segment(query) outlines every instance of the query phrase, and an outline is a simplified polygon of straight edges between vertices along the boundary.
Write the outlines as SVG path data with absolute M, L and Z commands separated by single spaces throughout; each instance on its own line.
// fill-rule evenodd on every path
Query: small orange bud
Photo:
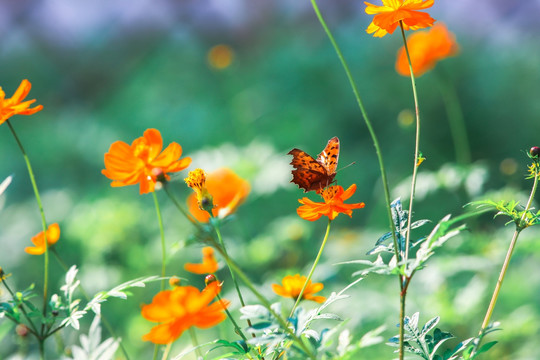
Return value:
M 174 288 L 175 287 L 180 286 L 181 279 L 176 276 L 172 276 L 169 280 L 169 285 Z

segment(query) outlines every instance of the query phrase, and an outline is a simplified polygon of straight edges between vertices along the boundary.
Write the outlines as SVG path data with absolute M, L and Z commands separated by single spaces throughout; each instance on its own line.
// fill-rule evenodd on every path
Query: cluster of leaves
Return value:
M 507 224 L 514 222 L 517 229 L 520 231 L 530 226 L 540 223 L 540 210 L 536 212 L 519 205 L 519 202 L 513 200 L 509 201 L 502 200 L 498 202 L 490 200 L 475 201 L 469 204 L 485 210 L 486 211 L 492 210 L 496 211 L 495 217 L 502 215 L 507 216 L 511 219 Z
M 439 322 L 440 318 L 436 317 L 429 320 L 419 329 L 418 323 L 419 319 L 419 314 L 418 312 L 409 317 L 406 315 L 404 325 L 406 332 L 404 339 L 404 350 L 426 360 L 473 360 L 479 355 L 486 352 L 494 346 L 497 342 L 495 341 L 489 342 L 479 347 L 479 345 L 484 336 L 491 332 L 498 330 L 495 324 L 488 327 L 477 337 L 464 340 L 457 344 L 454 348 L 445 350 L 442 355 L 437 353 L 446 341 L 455 338 L 451 333 L 443 331 L 435 327 Z M 389 339 L 389 345 L 399 347 L 399 336 L 397 335 Z
M 347 262 L 344 264 L 358 264 L 366 266 L 366 268 L 354 273 L 353 276 L 363 276 L 369 273 L 375 273 L 388 275 L 397 274 L 403 275 L 410 278 L 415 271 L 421 269 L 427 261 L 434 253 L 436 249 L 441 247 L 451 238 L 457 235 L 466 228 L 464 224 L 456 225 L 467 218 L 478 215 L 480 212 L 473 212 L 464 214 L 455 218 L 448 215 L 441 219 L 429 234 L 414 241 L 410 241 L 409 248 L 410 253 L 417 247 L 415 257 L 406 260 L 402 260 L 405 255 L 405 242 L 407 230 L 408 212 L 402 208 L 400 199 L 399 198 L 392 202 L 392 213 L 400 258 L 399 262 L 396 258 L 392 239 L 393 235 L 391 232 L 386 233 L 377 240 L 374 248 L 367 253 L 369 255 L 378 254 L 376 261 L 362 260 L 356 260 Z M 418 228 L 429 222 L 429 220 L 420 220 L 415 222 L 411 225 L 411 229 Z M 380 253 L 389 253 L 394 254 L 389 260 L 384 258 Z

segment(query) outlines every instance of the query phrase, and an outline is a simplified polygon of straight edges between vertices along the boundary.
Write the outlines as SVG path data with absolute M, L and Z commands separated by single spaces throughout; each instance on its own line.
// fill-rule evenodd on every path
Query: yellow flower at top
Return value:
M 392 34 L 401 21 L 405 30 L 415 30 L 432 26 L 435 21 L 430 15 L 418 10 L 423 10 L 433 6 L 435 0 L 382 0 L 383 6 L 377 6 L 365 1 L 366 7 L 365 12 L 371 15 L 375 15 L 372 21 L 366 31 L 376 37 L 382 37 L 389 33 Z
M 447 29 L 445 25 L 441 23 L 437 23 L 428 31 L 416 32 L 407 39 L 407 44 L 413 70 L 415 76 L 420 76 L 435 67 L 436 63 L 441 60 L 454 55 L 459 51 L 459 48 L 454 35 Z M 410 76 L 409 66 L 404 46 L 398 51 L 396 65 L 396 69 L 399 74 L 405 76 Z
M 46 236 L 47 242 L 49 247 L 53 245 L 59 240 L 60 234 L 60 229 L 58 223 L 52 223 L 47 229 L 46 234 L 42 231 L 30 239 L 34 245 L 33 247 L 26 247 L 25 252 L 32 255 L 40 255 L 46 252 L 45 238 Z
M 283 297 L 288 297 L 292 298 L 296 300 L 300 294 L 303 287 L 306 282 L 307 277 L 297 274 L 293 276 L 290 275 L 286 276 L 282 279 L 282 285 L 276 284 L 272 284 L 272 288 L 275 293 Z M 310 279 L 307 285 L 302 296 L 302 300 L 311 300 L 319 303 L 323 303 L 326 299 L 325 297 L 321 296 L 314 296 L 313 294 L 318 292 L 324 288 L 324 285 L 321 283 L 312 283 Z
M 143 306 L 141 310 L 141 314 L 145 319 L 159 324 L 152 328 L 148 334 L 144 335 L 142 339 L 157 344 L 168 344 L 174 341 L 180 337 L 184 331 L 194 326 L 200 328 L 209 328 L 215 326 L 226 318 L 224 311 L 229 304 L 228 300 L 222 300 L 216 301 L 210 304 L 220 291 L 221 287 L 220 283 L 216 282 L 211 282 L 204 290 L 200 291 L 196 288 L 192 286 L 178 286 L 171 290 L 164 290 L 155 295 L 151 304 Z
M 302 218 L 309 221 L 316 221 L 322 216 L 327 216 L 330 220 L 334 220 L 341 212 L 352 218 L 352 210 L 362 208 L 366 205 L 364 203 L 346 204 L 343 202 L 349 198 L 356 192 L 356 185 L 352 184 L 346 191 L 339 185 L 332 186 L 323 190 L 321 194 L 325 202 L 315 202 L 306 197 L 299 200 L 299 203 L 304 204 L 297 209 L 297 214 Z
M 155 129 L 147 129 L 142 137 L 135 139 L 130 146 L 122 141 L 116 141 L 110 146 L 109 152 L 104 155 L 105 169 L 101 171 L 103 175 L 112 180 L 111 186 L 116 187 L 139 184 L 140 194 L 154 192 L 156 183 L 161 181 L 170 180 L 168 173 L 178 172 L 188 167 L 192 159 L 188 157 L 180 159 L 182 152 L 182 148 L 177 142 L 173 142 L 162 152 L 163 142 L 160 132 Z
M 201 263 L 197 264 L 191 263 L 186 263 L 184 266 L 185 270 L 197 274 L 213 274 L 218 270 L 219 266 L 217 261 L 214 255 L 214 248 L 207 246 L 202 249 L 203 258 Z
M 43 109 L 43 105 L 39 105 L 33 108 L 30 108 L 30 105 L 34 103 L 36 100 L 23 101 L 28 94 L 31 88 L 31 84 L 28 80 L 24 79 L 21 83 L 16 91 L 12 97 L 7 99 L 5 97 L 5 93 L 0 86 L 0 125 L 14 115 L 30 115 L 35 113 Z
M 212 215 L 216 217 L 223 218 L 235 212 L 238 206 L 242 204 L 250 192 L 250 184 L 228 168 L 222 168 L 205 175 L 204 190 L 198 190 L 199 185 L 198 181 L 194 181 L 192 186 L 188 183 L 189 175 L 185 182 L 197 192 L 189 196 L 187 200 L 187 204 L 190 212 L 199 222 L 209 222 L 210 215 L 205 211 L 201 210 L 198 204 L 204 197 L 203 191 L 207 191 L 213 199 Z

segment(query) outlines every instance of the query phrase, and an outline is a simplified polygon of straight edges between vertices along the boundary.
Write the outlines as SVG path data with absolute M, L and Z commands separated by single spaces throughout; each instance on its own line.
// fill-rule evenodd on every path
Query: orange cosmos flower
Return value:
M 415 76 L 420 76 L 435 67 L 436 63 L 440 60 L 455 55 L 459 49 L 454 35 L 448 30 L 444 24 L 438 23 L 432 27 L 429 31 L 419 32 L 414 33 L 407 39 L 407 43 L 413 69 Z M 401 75 L 410 76 L 408 61 L 404 46 L 398 52 L 396 66 L 397 72 Z
M 11 98 L 5 99 L 5 93 L 0 86 L 0 125 L 10 118 L 11 116 L 19 114 L 20 115 L 30 115 L 35 113 L 43 109 L 43 105 L 39 105 L 33 108 L 29 106 L 37 100 L 33 100 L 23 101 L 28 94 L 31 88 L 31 84 L 28 80 L 24 79 L 21 83 L 18 88 L 14 94 Z
M 57 223 L 50 224 L 45 234 L 43 231 L 42 231 L 32 238 L 31 240 L 34 245 L 33 247 L 26 247 L 25 252 L 32 255 L 40 255 L 46 252 L 45 238 L 46 236 L 47 242 L 49 247 L 53 245 L 59 240 L 60 234 L 60 229 Z
M 273 291 L 277 294 L 283 297 L 288 297 L 292 298 L 296 300 L 298 297 L 305 283 L 307 278 L 298 274 L 293 276 L 287 275 L 282 280 L 282 285 L 272 284 Z M 311 300 L 319 303 L 323 303 L 326 299 L 325 297 L 321 296 L 314 296 L 313 294 L 318 292 L 324 288 L 324 285 L 321 283 L 312 283 L 310 279 L 307 285 L 302 296 L 302 300 Z
M 389 33 L 392 34 L 401 21 L 405 30 L 415 30 L 432 26 L 436 19 L 431 18 L 427 13 L 419 11 L 433 6 L 435 0 L 382 0 L 383 6 L 377 6 L 364 1 L 367 6 L 365 12 L 371 15 L 375 15 L 372 21 L 366 31 L 376 37 L 382 37 Z
M 188 263 L 184 265 L 185 270 L 197 274 L 212 274 L 216 272 L 219 268 L 218 263 L 214 255 L 214 249 L 208 246 L 203 248 L 202 251 L 203 256 L 202 263 L 196 264 L 192 263 Z
M 327 216 L 330 220 L 334 220 L 341 212 L 352 217 L 352 210 L 362 208 L 366 205 L 364 203 L 346 204 L 343 202 L 349 198 L 356 192 L 356 185 L 352 184 L 346 191 L 342 187 L 338 185 L 327 188 L 322 191 L 321 195 L 325 201 L 321 203 L 315 202 L 305 197 L 299 200 L 302 205 L 297 210 L 298 215 L 305 220 L 313 221 L 317 220 L 322 216 Z
M 223 218 L 233 213 L 239 205 L 241 205 L 250 192 L 250 184 L 245 180 L 241 178 L 231 170 L 226 168 L 221 168 L 207 175 L 202 183 L 198 183 L 194 186 L 189 185 L 195 190 L 196 194 L 192 194 L 187 200 L 187 204 L 190 212 L 199 222 L 208 222 L 210 217 L 206 211 L 200 210 L 198 203 L 198 199 L 202 199 L 205 191 L 213 197 L 213 205 L 212 212 L 215 217 Z M 188 176 L 186 182 L 190 181 Z
M 192 159 L 188 157 L 181 159 L 182 149 L 178 143 L 173 142 L 162 152 L 163 143 L 161 135 L 159 131 L 155 129 L 147 129 L 142 137 L 135 139 L 131 145 L 121 141 L 114 142 L 109 148 L 109 152 L 104 155 L 105 168 L 101 173 L 112 180 L 111 186 L 116 187 L 139 184 L 140 194 L 148 193 L 154 191 L 156 182 L 166 180 L 170 180 L 168 173 L 178 172 L 188 167 Z
M 226 318 L 224 310 L 230 303 L 226 300 L 220 300 L 210 304 L 220 291 L 221 285 L 217 282 L 210 283 L 202 292 L 192 286 L 178 286 L 171 290 L 162 291 L 155 295 L 151 304 L 142 307 L 141 313 L 144 318 L 150 321 L 159 323 L 160 324 L 152 328 L 150 332 L 142 337 L 143 340 L 151 342 L 155 344 L 168 344 L 174 341 L 181 336 L 183 332 L 193 326 L 201 328 L 209 328 L 215 326 Z

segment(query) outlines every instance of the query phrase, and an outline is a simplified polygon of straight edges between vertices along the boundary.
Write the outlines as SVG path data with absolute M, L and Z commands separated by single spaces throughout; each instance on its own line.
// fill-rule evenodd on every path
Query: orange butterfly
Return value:
M 296 169 L 292 171 L 293 179 L 290 181 L 296 184 L 306 192 L 311 191 L 315 191 L 319 193 L 326 187 L 333 182 L 336 172 L 339 155 L 339 139 L 333 136 L 328 142 L 324 150 L 315 159 L 305 152 L 296 148 L 292 149 L 288 154 L 293 156 L 293 160 L 290 164 Z

